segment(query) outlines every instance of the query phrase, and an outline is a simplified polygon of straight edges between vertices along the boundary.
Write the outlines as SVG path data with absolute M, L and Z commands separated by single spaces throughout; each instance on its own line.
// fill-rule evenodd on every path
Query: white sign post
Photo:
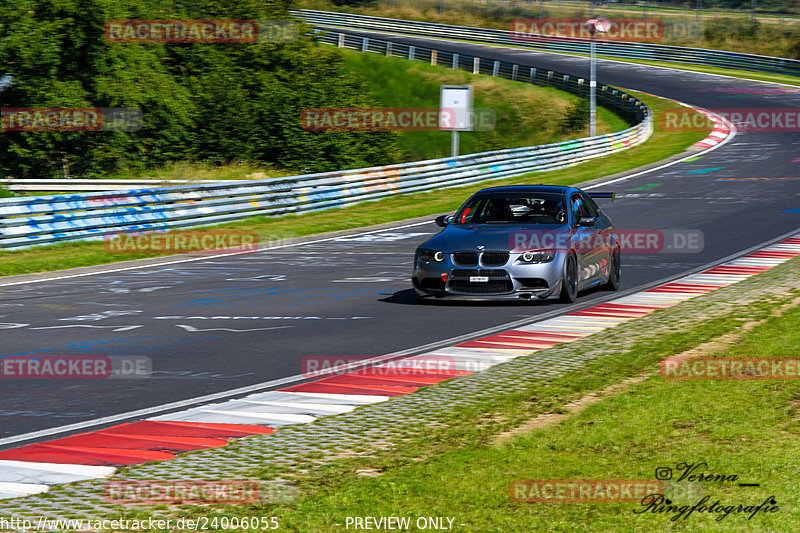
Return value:
M 452 133 L 452 156 L 456 157 L 458 154 L 459 141 L 458 136 L 459 131 L 473 131 L 473 86 L 442 85 L 440 92 L 440 103 L 439 126 L 439 130 L 450 130 Z

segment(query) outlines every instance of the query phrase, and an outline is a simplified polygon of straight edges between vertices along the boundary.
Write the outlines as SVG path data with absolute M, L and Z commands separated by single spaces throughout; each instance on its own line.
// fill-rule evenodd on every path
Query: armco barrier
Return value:
M 508 30 L 478 28 L 341 13 L 307 10 L 295 10 L 291 12 L 312 25 L 322 28 L 343 28 L 480 42 L 558 52 L 589 53 L 589 40 L 552 37 L 541 37 L 533 41 L 514 39 Z M 724 51 L 634 42 L 606 41 L 596 40 L 597 54 L 613 57 L 684 63 L 800 76 L 800 60 Z
M 0 249 L 15 249 L 58 242 L 101 239 L 110 233 L 160 230 L 211 225 L 258 215 L 280 215 L 329 209 L 401 193 L 424 191 L 560 168 L 631 147 L 646 140 L 652 132 L 652 120 L 648 108 L 637 99 L 619 90 L 603 86 L 598 91 L 598 101 L 635 120 L 637 125 L 622 131 L 595 137 L 531 147 L 499 150 L 456 157 L 367 168 L 260 180 L 189 185 L 51 196 L 0 199 Z M 589 90 L 583 80 L 558 73 L 515 64 L 453 54 L 373 39 L 365 39 L 344 33 L 327 32 L 322 39 L 338 45 L 430 62 L 433 57 L 461 68 L 517 80 L 559 87 L 583 95 Z
M 116 180 L 106 179 L 0 179 L 0 186 L 12 191 L 94 191 L 129 190 L 133 187 L 154 187 L 198 183 L 199 180 L 169 180 L 147 179 Z M 237 180 L 222 180 L 235 182 Z
M 394 57 L 420 61 L 469 71 L 475 74 L 484 74 L 519 81 L 555 87 L 585 97 L 589 95 L 589 82 L 582 78 L 544 69 L 469 55 L 408 45 L 401 43 L 354 35 L 345 31 L 327 30 L 321 33 L 321 41 L 342 47 Z M 598 103 L 613 110 L 634 122 L 641 122 L 649 112 L 639 100 L 617 89 L 603 85 L 598 87 L 596 95 Z

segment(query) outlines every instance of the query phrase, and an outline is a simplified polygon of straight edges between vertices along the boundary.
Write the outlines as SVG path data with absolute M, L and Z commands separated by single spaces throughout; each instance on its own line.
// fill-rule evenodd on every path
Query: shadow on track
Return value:
M 508 307 L 512 306 L 527 307 L 534 306 L 538 307 L 545 306 L 555 308 L 565 306 L 555 298 L 543 300 L 537 299 L 523 300 L 475 301 L 453 300 L 445 298 L 432 298 L 416 301 L 413 289 L 403 289 L 395 292 L 387 297 L 377 300 L 380 302 L 393 304 L 417 306 L 432 306 L 436 305 L 462 307 Z M 609 293 L 598 286 L 580 291 L 578 299 L 573 305 L 587 304 L 591 302 L 593 296 L 601 296 Z

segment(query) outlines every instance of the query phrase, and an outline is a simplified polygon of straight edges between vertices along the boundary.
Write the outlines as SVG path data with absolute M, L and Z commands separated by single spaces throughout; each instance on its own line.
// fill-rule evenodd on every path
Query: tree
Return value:
M 301 34 L 295 39 L 284 43 L 219 44 L 119 43 L 104 39 L 104 22 L 117 19 L 290 20 L 287 1 L 267 3 L 259 0 L 132 0 L 123 4 L 115 0 L 22 0 L 0 6 L 0 53 L 4 71 L 15 75 L 15 85 L 0 95 L 2 107 L 63 107 L 134 108 L 142 111 L 143 127 L 136 131 L 101 131 L 3 132 L 0 136 L 0 166 L 5 174 L 22 177 L 75 176 L 102 174 L 126 168 L 147 167 L 187 158 L 216 162 L 243 160 L 317 170 L 391 162 L 397 151 L 397 137 L 388 133 L 368 134 L 307 133 L 300 129 L 300 111 L 305 107 L 349 107 L 370 105 L 365 85 L 348 74 L 337 50 L 324 48 L 309 35 Z

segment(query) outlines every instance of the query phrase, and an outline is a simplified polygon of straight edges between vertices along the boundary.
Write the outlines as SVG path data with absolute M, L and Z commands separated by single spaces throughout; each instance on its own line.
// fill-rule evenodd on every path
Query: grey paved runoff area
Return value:
M 494 399 L 525 390 L 533 383 L 574 370 L 589 361 L 607 356 L 623 354 L 635 344 L 657 340 L 662 334 L 678 332 L 700 320 L 708 320 L 735 312 L 740 316 L 747 316 L 747 310 L 755 300 L 776 300 L 800 292 L 800 259 L 794 259 L 760 275 L 615 327 L 574 342 L 520 357 L 475 374 L 455 379 L 377 404 L 362 407 L 349 413 L 322 418 L 312 423 L 283 428 L 272 434 L 242 438 L 223 448 L 189 453 L 171 461 L 131 467 L 114 476 L 112 480 L 231 480 L 258 479 L 276 495 L 270 502 L 291 504 L 292 491 L 296 491 L 291 479 L 298 473 L 308 473 L 321 464 L 343 456 L 370 455 L 418 435 L 421 429 L 441 426 L 458 408 L 490 404 Z M 106 480 L 55 487 L 50 493 L 0 502 L 0 518 L 118 518 L 126 512 L 126 508 L 102 500 Z M 153 516 L 174 518 L 180 515 L 179 511 L 139 507 Z

